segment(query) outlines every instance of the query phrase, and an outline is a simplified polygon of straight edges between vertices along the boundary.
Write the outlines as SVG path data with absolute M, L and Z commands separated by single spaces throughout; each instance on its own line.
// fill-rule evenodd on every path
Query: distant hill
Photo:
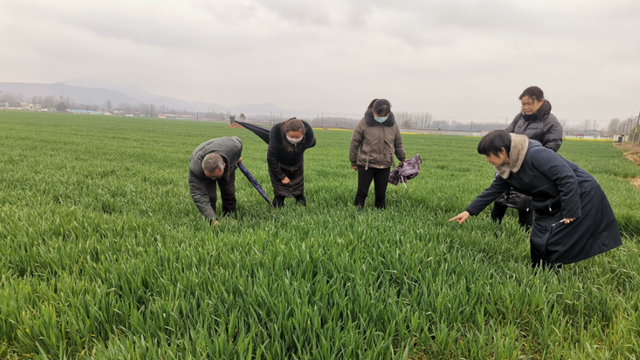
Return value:
M 246 116 L 265 115 L 271 112 L 275 115 L 280 113 L 289 115 L 294 113 L 270 103 L 229 106 L 223 106 L 215 103 L 195 102 L 190 102 L 169 97 L 150 94 L 136 86 L 127 84 L 116 86 L 98 80 L 82 79 L 80 80 L 70 80 L 71 84 L 62 83 L 46 84 L 20 83 L 0 83 L 0 91 L 15 94 L 22 94 L 27 102 L 31 96 L 68 96 L 79 104 L 88 104 L 103 105 L 109 100 L 116 109 L 122 104 L 134 106 L 141 104 L 152 104 L 159 108 L 163 106 L 167 109 L 194 111 L 204 112 L 209 111 L 238 113 L 243 112 Z
M 109 99 L 115 107 L 120 103 L 126 103 L 132 105 L 140 104 L 139 100 L 116 91 L 104 89 L 89 88 L 85 88 L 67 85 L 63 83 L 45 84 L 15 83 L 0 83 L 0 91 L 15 94 L 13 95 L 21 94 L 24 96 L 24 100 L 28 102 L 30 97 L 35 96 L 47 96 L 52 95 L 56 97 L 62 96 L 65 97 L 70 96 L 76 103 L 91 104 L 103 104 Z

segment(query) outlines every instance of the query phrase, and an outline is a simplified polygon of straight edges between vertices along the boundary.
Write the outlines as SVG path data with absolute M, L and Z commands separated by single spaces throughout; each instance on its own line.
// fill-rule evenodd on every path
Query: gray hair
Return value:
M 208 172 L 211 173 L 215 172 L 216 169 L 220 169 L 224 171 L 224 162 L 222 158 L 219 154 L 211 153 L 207 155 L 203 158 L 202 165 L 203 170 Z

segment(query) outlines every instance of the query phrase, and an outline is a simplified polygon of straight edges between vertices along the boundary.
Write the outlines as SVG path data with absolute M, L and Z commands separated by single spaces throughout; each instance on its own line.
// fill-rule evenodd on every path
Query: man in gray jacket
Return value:
M 222 207 L 224 215 L 236 212 L 235 179 L 235 172 L 238 162 L 241 162 L 242 142 L 239 138 L 234 136 L 213 139 L 201 144 L 195 149 L 190 157 L 190 163 L 188 179 L 190 188 L 190 193 L 194 202 L 204 217 L 214 225 L 219 224 L 216 219 L 215 208 L 217 199 L 216 190 L 216 183 L 220 188 L 220 193 L 222 200 Z

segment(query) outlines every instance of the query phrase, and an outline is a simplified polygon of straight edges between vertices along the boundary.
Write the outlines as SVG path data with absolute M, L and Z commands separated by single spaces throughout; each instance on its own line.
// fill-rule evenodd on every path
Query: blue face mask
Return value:
M 375 121 L 379 122 L 377 123 L 382 123 L 388 119 L 388 116 L 380 117 L 374 116 Z

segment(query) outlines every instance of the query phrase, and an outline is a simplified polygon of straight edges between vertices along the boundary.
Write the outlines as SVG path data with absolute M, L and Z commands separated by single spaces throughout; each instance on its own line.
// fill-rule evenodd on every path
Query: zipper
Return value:
M 381 123 L 380 125 L 382 128 L 381 135 L 379 141 L 379 153 L 377 153 L 381 156 L 384 156 L 384 127 Z

